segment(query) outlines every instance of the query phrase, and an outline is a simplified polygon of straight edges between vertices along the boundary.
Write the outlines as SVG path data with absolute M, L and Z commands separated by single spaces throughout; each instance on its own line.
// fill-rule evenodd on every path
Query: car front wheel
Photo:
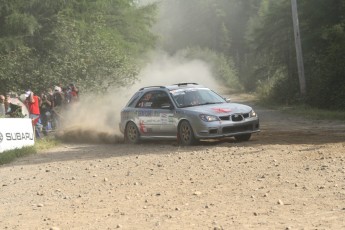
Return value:
M 194 136 L 193 130 L 189 122 L 185 120 L 183 121 L 182 121 L 179 127 L 178 134 L 178 140 L 180 145 L 189 146 L 187 145 L 192 145 L 196 144 L 197 141 L 195 137 Z
M 140 134 L 138 129 L 135 124 L 136 123 L 130 122 L 129 122 L 126 127 L 125 134 L 125 141 L 126 143 L 130 143 L 135 144 L 139 142 Z
M 251 134 L 241 134 L 243 135 L 239 135 L 235 136 L 235 139 L 238 141 L 247 141 L 251 138 Z

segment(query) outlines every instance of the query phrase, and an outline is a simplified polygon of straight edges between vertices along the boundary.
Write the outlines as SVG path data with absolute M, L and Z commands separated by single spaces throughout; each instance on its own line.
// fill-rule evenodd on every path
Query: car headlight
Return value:
M 210 115 L 200 114 L 199 116 L 201 120 L 208 122 L 217 121 L 219 120 L 218 117 Z
M 253 110 L 251 110 L 250 113 L 250 117 L 257 117 L 257 115 L 255 111 Z

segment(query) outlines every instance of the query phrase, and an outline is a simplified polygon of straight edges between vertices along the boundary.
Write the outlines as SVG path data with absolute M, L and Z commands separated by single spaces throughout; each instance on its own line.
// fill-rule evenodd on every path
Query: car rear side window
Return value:
M 142 93 L 138 92 L 134 94 L 130 100 L 127 106 L 128 107 L 134 107 L 135 105 L 136 100 L 138 99 L 141 94 Z
M 155 93 L 151 92 L 148 92 L 144 94 L 140 99 L 136 105 L 136 108 L 151 108 L 151 106 L 153 102 L 153 94 Z

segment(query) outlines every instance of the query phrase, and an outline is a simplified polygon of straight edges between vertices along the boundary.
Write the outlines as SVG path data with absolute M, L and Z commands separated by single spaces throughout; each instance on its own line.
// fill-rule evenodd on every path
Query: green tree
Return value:
M 266 84 L 269 84 L 273 86 L 269 92 L 265 91 L 265 96 L 275 98 L 275 100 L 286 103 L 289 103 L 295 100 L 298 93 L 298 78 L 296 78 L 297 71 L 294 44 L 294 38 L 291 14 L 291 4 L 287 1 L 282 1 L 262 0 L 260 8 L 257 17 L 253 18 L 248 28 L 247 39 L 251 52 L 250 60 L 252 65 L 247 67 L 251 70 L 247 80 L 247 87 L 252 89 L 258 86 L 267 89 Z
M 345 7 L 345 0 L 340 0 L 334 1 L 330 4 L 323 0 L 311 1 L 301 0 L 298 2 L 302 44 L 306 79 L 307 83 L 307 103 L 314 106 L 322 108 L 344 108 L 344 87 L 345 81 L 343 76 L 345 69 L 341 63 L 345 62 L 344 47 L 344 23 L 343 14 Z M 250 57 L 252 61 L 251 76 L 247 79 L 253 83 L 258 84 L 261 91 L 267 97 L 279 103 L 292 103 L 299 99 L 298 84 L 298 77 L 292 27 L 291 10 L 291 6 L 289 1 L 281 1 L 263 0 L 258 16 L 253 21 L 248 28 L 247 38 L 252 55 Z
M 155 18 L 155 5 L 138 6 L 135 1 L 127 0 L 32 0 L 21 1 L 17 0 L 12 1 L 0 0 L 0 57 L 1 61 L 0 66 L 0 91 L 17 90 L 23 90 L 29 87 L 37 92 L 52 84 L 60 83 L 65 84 L 73 82 L 78 84 L 82 88 L 86 87 L 92 90 L 106 89 L 110 86 L 120 86 L 134 80 L 138 67 L 138 57 L 154 46 L 156 38 L 150 30 Z
M 345 80 L 344 76 L 345 72 L 345 68 L 343 64 L 345 61 L 345 53 L 342 51 L 345 50 L 345 21 L 344 16 L 345 4 L 345 0 L 334 0 L 330 5 L 327 1 L 317 0 L 312 2 L 304 1 L 300 1 L 300 10 L 301 12 L 300 19 L 302 23 L 303 48 L 305 59 L 305 67 L 307 75 L 308 91 L 308 103 L 316 107 L 331 109 L 345 109 Z

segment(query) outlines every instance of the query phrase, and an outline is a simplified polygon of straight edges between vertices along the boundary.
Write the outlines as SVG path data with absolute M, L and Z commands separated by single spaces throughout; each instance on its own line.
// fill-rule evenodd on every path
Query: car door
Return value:
M 155 119 L 155 112 L 153 106 L 152 107 L 153 104 L 155 93 L 154 91 L 149 91 L 145 93 L 144 93 L 140 99 L 138 101 L 135 107 L 136 108 L 137 118 L 136 122 L 140 132 L 142 136 L 153 136 L 160 130 L 157 130 L 157 119 Z
M 144 93 L 137 103 L 136 107 L 137 111 L 137 124 L 140 132 L 142 136 L 153 137 L 153 136 L 160 137 L 171 137 L 169 136 L 176 137 L 176 130 L 174 118 L 174 112 L 173 105 L 168 95 L 165 91 L 155 90 Z
M 168 95 L 165 91 L 158 92 L 155 98 L 155 102 L 153 104 L 155 114 L 154 116 L 158 122 L 160 127 L 159 126 L 159 131 L 156 136 L 175 137 L 176 137 L 176 126 L 174 116 L 174 107 L 172 102 Z

